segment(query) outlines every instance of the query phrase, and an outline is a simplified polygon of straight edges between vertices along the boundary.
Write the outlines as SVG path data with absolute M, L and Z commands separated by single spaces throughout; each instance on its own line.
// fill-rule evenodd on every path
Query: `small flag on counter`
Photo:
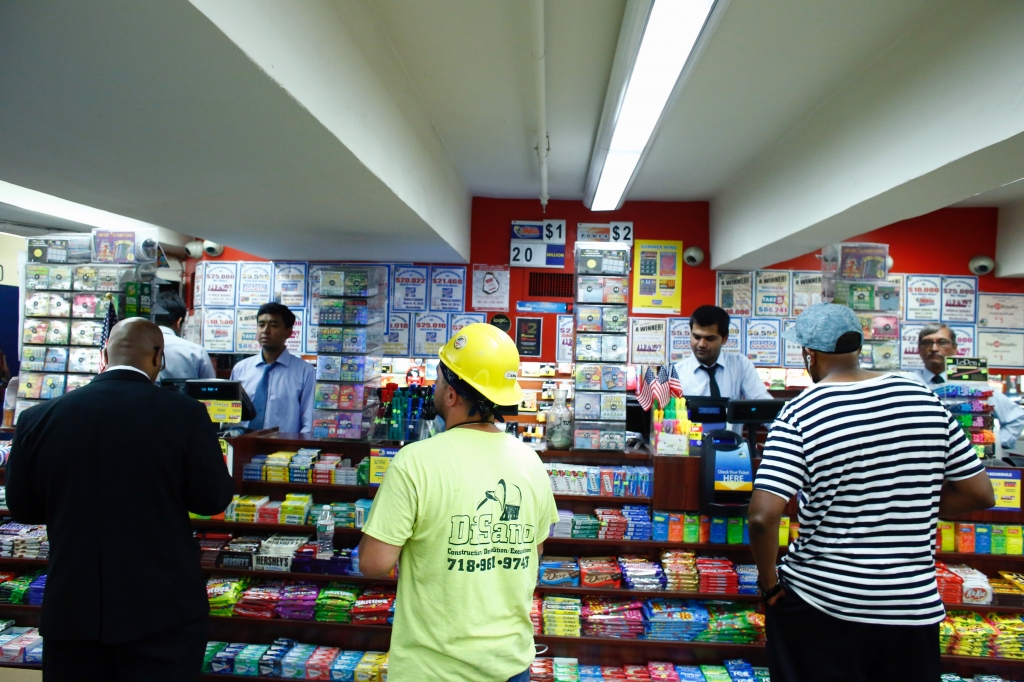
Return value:
M 118 320 L 115 300 L 111 294 L 106 294 L 109 303 L 103 324 L 100 340 L 100 345 L 101 351 L 106 347 L 112 328 L 117 324 Z M 99 371 L 102 373 L 106 368 L 106 359 L 105 354 L 101 353 Z
M 653 391 L 653 396 L 658 402 L 662 409 L 668 404 L 670 397 L 669 378 L 669 374 L 665 366 L 661 366 L 654 384 Z
M 637 399 L 641 407 L 646 411 L 650 411 L 653 401 L 653 385 L 656 380 L 654 372 L 649 365 L 643 372 L 639 373 L 636 391 Z
M 671 365 L 668 385 L 671 396 L 680 398 L 683 397 L 683 391 L 680 378 L 677 372 L 675 365 Z

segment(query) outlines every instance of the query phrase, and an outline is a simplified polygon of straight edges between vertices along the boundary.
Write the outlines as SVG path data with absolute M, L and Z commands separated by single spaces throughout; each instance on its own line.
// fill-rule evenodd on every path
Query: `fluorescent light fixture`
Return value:
M 633 17 L 625 17 L 611 79 L 623 78 L 621 86 L 610 85 L 588 183 L 588 196 L 592 196 L 591 209 L 595 211 L 613 210 L 618 208 L 636 170 L 679 80 L 680 76 L 715 5 L 717 0 L 653 0 L 653 2 L 632 2 Z M 631 68 L 626 63 L 631 57 L 638 32 L 640 37 Z M 599 142 L 603 139 L 608 140 L 606 147 Z M 635 29 L 642 25 L 642 34 Z
M 44 214 L 98 228 L 113 230 L 129 230 L 140 231 L 161 229 L 155 225 L 67 200 L 9 183 L 0 181 L 0 203 L 6 203 L 30 211 Z

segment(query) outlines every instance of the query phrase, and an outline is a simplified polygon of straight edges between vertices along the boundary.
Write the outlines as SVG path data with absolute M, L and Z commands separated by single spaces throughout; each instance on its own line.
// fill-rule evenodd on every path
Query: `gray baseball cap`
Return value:
M 847 307 L 835 304 L 816 304 L 809 307 L 797 317 L 795 326 L 783 333 L 783 338 L 807 348 L 827 353 L 847 353 L 857 351 L 863 343 L 863 334 L 861 325 L 855 313 Z M 846 335 L 856 333 L 856 338 Z

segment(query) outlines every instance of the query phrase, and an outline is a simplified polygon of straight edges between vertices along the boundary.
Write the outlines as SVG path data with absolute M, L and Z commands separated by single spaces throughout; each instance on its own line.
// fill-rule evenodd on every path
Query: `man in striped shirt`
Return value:
M 994 506 L 992 484 L 959 426 L 934 394 L 916 382 L 893 374 L 874 373 L 860 368 L 861 327 L 853 311 L 841 306 L 821 303 L 806 310 L 785 338 L 799 344 L 814 385 L 788 404 L 771 426 L 749 508 L 750 538 L 765 600 L 768 655 L 773 682 L 936 681 L 940 675 L 938 625 L 945 616 L 937 590 L 934 565 L 934 541 L 938 516 L 947 518 Z M 776 573 L 779 522 L 789 500 L 801 491 L 800 532 Z

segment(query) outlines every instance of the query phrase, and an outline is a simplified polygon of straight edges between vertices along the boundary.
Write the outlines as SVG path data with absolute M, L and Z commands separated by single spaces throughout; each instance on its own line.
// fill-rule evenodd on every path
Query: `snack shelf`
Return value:
M 235 576 L 317 582 L 339 582 L 363 585 L 397 585 L 397 578 L 368 578 L 364 576 L 353 576 L 345 575 L 271 571 L 224 568 L 219 568 L 205 566 L 201 567 L 205 574 L 221 576 Z
M 673 542 L 653 540 L 629 540 L 557 537 L 550 537 L 545 540 L 546 555 L 557 554 L 546 549 L 550 545 L 577 545 L 604 546 L 606 552 L 613 548 L 622 550 L 635 549 L 643 550 L 658 549 L 684 549 L 699 552 L 711 552 L 715 553 L 728 552 L 751 552 L 750 545 L 740 544 L 718 544 Z M 779 547 L 780 556 L 787 551 L 785 547 Z
M 942 654 L 941 659 L 943 663 L 961 663 L 972 664 L 971 667 L 975 669 L 982 664 L 988 664 L 992 666 L 1001 666 L 1017 668 L 1024 668 L 1024 660 L 1004 658 L 963 656 L 962 655 Z
M 660 590 L 636 590 L 620 588 L 567 587 L 547 585 L 538 585 L 535 589 L 536 593 L 547 594 L 573 594 L 615 597 L 622 597 L 631 596 L 641 598 L 650 598 L 654 597 L 745 602 L 761 602 L 761 597 L 757 595 L 712 593 L 683 592 Z
M 301 493 L 335 493 L 352 497 L 374 497 L 379 486 L 357 485 L 344 485 L 309 483 L 308 484 L 284 482 L 243 480 L 239 482 L 243 492 L 247 494 L 266 494 L 270 495 L 294 492 Z
M 238 532 L 246 534 L 255 533 L 259 529 L 265 529 L 269 532 L 276 532 L 280 528 L 284 532 L 290 531 L 297 533 L 315 533 L 315 526 L 311 525 L 269 524 L 234 522 L 216 519 L 201 519 L 193 518 L 189 520 L 194 528 L 208 530 L 220 530 L 226 532 Z M 344 529 L 335 529 L 339 531 Z
M 1005 555 L 950 552 L 936 552 L 935 557 L 935 561 L 941 561 L 948 564 L 955 562 L 968 562 L 973 560 L 990 561 L 996 561 L 1000 563 L 1024 563 L 1024 555 Z
M 194 528 L 208 530 L 219 530 L 227 532 L 246 534 L 263 533 L 284 533 L 315 534 L 316 530 L 315 526 L 309 525 L 234 522 L 221 520 L 207 519 L 191 519 L 191 523 Z M 360 529 L 335 527 L 335 538 L 342 536 L 360 537 L 362 534 Z
M 40 664 L 17 662 L 8 662 L 0 662 L 0 669 L 6 669 L 4 668 L 14 669 L 37 670 L 42 670 L 42 665 Z
M 602 504 L 618 502 L 627 503 L 650 503 L 651 498 L 644 496 L 619 496 L 597 495 L 585 495 L 555 493 L 553 498 L 557 501 L 593 502 Z
M 543 461 L 574 461 L 590 459 L 615 460 L 630 460 L 649 461 L 653 458 L 649 452 L 637 450 L 604 450 L 582 449 L 559 450 L 549 449 L 538 453 Z
M 9 557 L 0 557 L 0 566 L 11 567 L 23 567 L 27 568 L 36 567 L 45 567 L 48 563 L 48 559 L 42 559 L 21 558 Z
M 556 647 L 575 644 L 615 648 L 633 649 L 639 652 L 650 649 L 656 649 L 669 652 L 675 650 L 689 649 L 696 650 L 714 650 L 723 658 L 741 657 L 746 654 L 763 655 L 766 650 L 764 644 L 741 644 L 718 642 L 706 642 L 593 637 L 584 636 L 578 637 L 546 635 L 534 635 L 535 644 L 548 644 L 553 650 L 546 655 L 558 655 Z M 642 660 L 643 654 L 638 652 L 637 658 Z
M 230 623 L 243 623 L 247 625 L 267 625 L 270 629 L 285 630 L 291 628 L 297 628 L 306 629 L 311 627 L 335 632 L 354 631 L 366 631 L 391 634 L 392 625 L 372 625 L 356 623 L 343 623 L 297 620 L 274 618 L 257 618 L 242 616 L 217 616 L 211 615 L 210 620 L 212 627 Z

